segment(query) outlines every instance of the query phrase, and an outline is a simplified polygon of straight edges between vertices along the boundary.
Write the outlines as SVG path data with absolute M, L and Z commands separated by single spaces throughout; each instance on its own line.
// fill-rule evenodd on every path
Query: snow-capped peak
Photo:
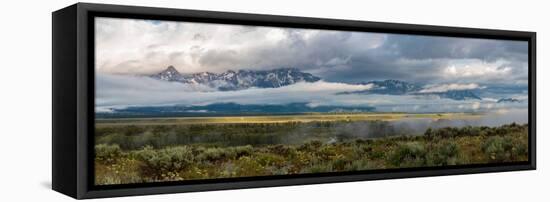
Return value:
M 260 88 L 275 88 L 293 84 L 299 82 L 313 82 L 318 81 L 321 79 L 308 73 L 302 72 L 295 68 L 284 68 L 268 70 L 237 70 L 239 71 L 230 70 L 220 73 L 203 72 L 181 75 L 173 66 L 169 66 L 167 69 L 150 77 L 167 81 L 173 81 L 185 83 L 203 84 L 221 90 L 236 90 L 245 89 L 253 87 Z

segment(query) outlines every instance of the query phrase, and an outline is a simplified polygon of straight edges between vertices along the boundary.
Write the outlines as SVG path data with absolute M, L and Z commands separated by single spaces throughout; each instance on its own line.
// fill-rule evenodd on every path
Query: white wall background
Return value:
M 100 199 L 110 201 L 236 201 L 240 202 L 251 201 L 273 202 L 290 201 L 405 201 L 531 201 L 550 200 L 550 162 L 548 158 L 550 154 L 548 117 L 550 98 L 546 88 L 550 87 L 549 71 L 550 33 L 548 4 L 544 1 L 527 0 L 517 1 L 499 0 L 495 1 L 459 0 L 452 1 L 430 0 L 403 0 L 365 1 L 337 0 L 328 1 L 268 0 L 171 0 L 148 0 L 134 1 L 125 0 L 121 1 L 93 1 L 89 2 L 225 11 L 362 20 L 469 27 L 534 31 L 538 33 L 538 105 L 538 152 L 538 170 L 534 171 L 421 178 L 269 188 L 209 192 Z M 0 201 L 69 201 L 70 198 L 50 190 L 51 182 L 51 12 L 74 3 L 68 0 L 42 1 L 2 1 L 0 15 L 0 126 Z

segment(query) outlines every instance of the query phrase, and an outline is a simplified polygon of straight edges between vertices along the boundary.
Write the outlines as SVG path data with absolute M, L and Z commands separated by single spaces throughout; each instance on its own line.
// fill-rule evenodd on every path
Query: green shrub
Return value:
M 508 143 L 506 143 L 502 137 L 498 136 L 494 136 L 487 139 L 482 146 L 482 149 L 486 156 L 490 161 L 499 162 L 504 161 L 507 157 L 506 148 L 508 147 Z
M 129 144 L 132 142 L 130 138 L 127 136 L 121 133 L 116 132 L 116 133 L 111 134 L 102 136 L 97 138 L 96 143 L 97 144 L 104 144 L 115 145 L 119 145 L 120 148 L 128 149 L 129 148 Z
M 114 163 L 122 156 L 122 152 L 119 146 L 117 145 L 116 145 L 99 144 L 95 146 L 95 159 L 106 163 Z
M 211 161 L 211 162 L 223 160 L 228 160 L 237 159 L 244 156 L 250 156 L 253 152 L 253 147 L 249 145 L 245 146 L 229 147 L 224 147 L 220 148 L 218 147 L 202 149 L 202 151 L 200 151 L 196 150 L 198 154 L 194 154 L 197 156 L 196 160 L 201 161 Z
M 425 165 L 426 161 L 425 157 L 426 155 L 426 151 L 424 145 L 418 142 L 410 142 L 404 143 L 398 145 L 396 149 L 392 152 L 390 154 L 388 159 L 391 164 L 398 167 L 408 167 L 421 166 Z
M 351 151 L 355 158 L 362 158 L 367 156 L 367 154 L 370 154 L 373 150 L 372 146 L 371 146 L 367 144 L 361 144 L 355 143 L 355 145 L 353 145 Z
M 427 155 L 427 164 L 431 166 L 437 166 L 456 165 L 460 154 L 460 149 L 458 144 L 454 142 L 450 141 L 446 141 L 436 145 Z
M 191 149 L 187 146 L 170 147 L 162 149 L 156 150 L 149 146 L 137 152 L 137 158 L 144 163 L 141 169 L 146 175 L 148 174 L 157 178 L 175 178 L 178 176 L 175 176 L 177 172 L 182 170 L 190 165 L 194 161 L 194 156 Z
M 361 159 L 359 160 L 353 161 L 349 164 L 347 164 L 344 170 L 351 171 L 358 171 L 374 169 L 376 168 L 376 164 L 372 163 L 371 160 L 367 159 Z
M 253 156 L 253 160 L 254 158 L 260 165 L 268 167 L 269 166 L 279 167 L 283 167 L 285 165 L 286 161 L 287 160 L 283 157 L 276 154 L 266 153 L 258 153 Z
M 515 139 L 512 137 L 508 137 L 494 136 L 486 139 L 482 146 L 482 150 L 487 158 L 490 162 L 505 162 L 514 161 L 523 157 L 526 157 L 528 153 L 528 148 L 526 140 Z M 515 126 L 509 126 L 512 127 L 517 127 Z
M 197 155 L 197 159 L 200 161 L 212 161 L 210 162 L 218 161 L 226 159 L 234 159 L 236 156 L 232 149 L 226 148 L 207 148 L 199 154 Z
M 369 153 L 369 158 L 376 159 L 383 159 L 385 157 L 386 153 L 385 151 L 377 150 L 373 150 L 373 151 Z
M 435 134 L 432 129 L 433 128 L 428 128 L 428 130 L 427 128 L 425 132 L 424 135 L 425 136 L 429 138 L 432 138 Z
M 318 163 L 311 165 L 301 170 L 300 173 L 320 173 L 333 172 L 333 168 L 331 163 Z
M 513 154 L 518 157 L 527 157 L 528 155 L 528 146 L 527 142 L 518 141 L 518 144 L 513 148 L 515 149 Z
M 95 174 L 95 184 L 110 184 L 133 183 L 139 183 L 144 181 L 142 177 L 137 170 L 139 167 L 139 161 L 133 159 L 125 158 L 120 158 L 116 163 L 110 164 L 98 164 L 96 161 Z
M 351 163 L 353 162 L 348 159 L 344 158 L 343 156 L 339 156 L 339 158 L 337 158 L 331 161 L 332 167 L 334 170 L 338 171 L 342 171 L 346 169 Z
M 320 159 L 324 161 L 330 160 L 336 157 L 337 155 L 337 150 L 335 146 L 329 145 L 325 145 L 314 151 L 315 156 Z
M 241 146 L 233 147 L 231 148 L 233 153 L 234 153 L 236 158 L 239 158 L 245 156 L 250 156 L 253 152 L 253 147 L 249 145 L 245 145 L 247 146 Z
M 268 175 L 269 173 L 267 169 L 259 163 L 253 159 L 249 157 L 242 157 L 237 160 L 236 160 L 234 165 L 235 167 L 235 172 L 236 176 L 257 176 Z
M 298 150 L 303 151 L 307 151 L 312 152 L 317 150 L 324 144 L 321 141 L 317 140 L 312 140 L 314 141 L 310 141 L 303 144 L 298 148 Z
M 117 184 L 164 181 L 269 175 L 276 175 L 381 169 L 407 167 L 482 164 L 490 162 L 514 162 L 528 160 L 528 125 L 509 124 L 498 127 L 471 127 L 432 129 L 427 130 L 424 135 L 412 135 L 406 134 L 402 136 L 364 139 L 353 139 L 346 137 L 332 144 L 326 144 L 317 140 L 325 140 L 334 136 L 337 131 L 326 130 L 348 123 L 321 123 L 247 124 L 206 124 L 167 126 L 107 127 L 98 129 L 96 136 L 95 157 L 95 166 L 96 184 Z M 296 131 L 302 132 L 305 126 L 311 134 L 296 135 Z M 402 131 L 391 131 L 384 134 L 401 134 Z M 282 142 L 276 138 L 272 139 L 272 135 L 281 135 Z
M 267 148 L 270 153 L 272 153 L 283 156 L 287 157 L 291 157 L 295 155 L 296 154 L 296 150 L 295 147 L 291 146 L 283 145 L 280 144 L 276 145 L 268 146 Z
M 453 137 L 476 136 L 490 136 L 503 135 L 513 133 L 520 133 L 527 132 L 528 128 L 528 124 L 521 125 L 514 123 L 508 124 L 497 127 L 477 126 L 453 127 L 445 127 L 437 129 L 428 128 L 423 135 L 429 138 L 440 137 Z

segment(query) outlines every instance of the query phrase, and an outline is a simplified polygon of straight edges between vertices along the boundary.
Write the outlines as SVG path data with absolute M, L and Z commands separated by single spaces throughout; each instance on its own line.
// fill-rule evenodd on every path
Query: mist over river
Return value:
M 513 108 L 504 110 L 500 109 L 488 112 L 468 113 L 449 113 L 409 114 L 405 113 L 357 114 L 323 114 L 268 116 L 240 116 L 218 117 L 184 117 L 162 118 L 129 118 L 96 120 L 99 140 L 105 138 L 105 143 L 108 143 L 110 139 L 125 138 L 133 139 L 118 143 L 123 144 L 135 143 L 137 148 L 147 145 L 149 137 L 156 141 L 156 136 L 162 136 L 163 141 L 170 145 L 187 144 L 221 143 L 231 146 L 277 144 L 300 144 L 312 140 L 318 140 L 331 143 L 356 139 L 380 138 L 394 136 L 412 136 L 423 135 L 428 128 L 435 129 L 447 127 L 483 126 L 490 127 L 497 127 L 511 123 L 522 124 L 528 123 L 528 108 Z M 110 137 L 119 134 L 131 134 L 131 137 Z M 111 134 L 113 130 L 120 133 Z
M 428 128 L 437 129 L 437 128 L 450 127 L 481 126 L 495 127 L 511 123 L 522 124 L 528 123 L 528 109 L 511 109 L 509 110 L 500 110 L 478 114 L 471 116 L 448 118 L 420 118 L 412 116 L 391 120 L 360 121 L 336 124 L 330 127 L 324 128 L 338 139 L 345 138 L 374 138 L 392 136 L 409 135 L 423 135 Z M 316 135 L 306 127 L 294 132 L 305 138 L 310 135 Z

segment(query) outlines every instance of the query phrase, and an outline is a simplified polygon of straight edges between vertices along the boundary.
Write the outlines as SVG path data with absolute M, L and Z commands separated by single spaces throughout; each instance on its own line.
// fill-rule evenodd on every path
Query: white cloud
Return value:
M 482 60 L 476 59 L 460 59 L 456 60 L 450 60 L 447 66 L 443 68 L 442 76 L 451 79 L 482 79 L 486 80 L 490 79 L 494 79 L 511 78 L 508 76 L 513 76 L 513 68 L 509 65 L 507 61 L 503 60 L 498 60 L 491 62 L 487 62 Z
M 349 60 L 349 56 L 343 57 L 336 55 L 335 49 L 345 52 L 364 50 L 375 48 L 382 44 L 385 39 L 384 34 L 334 31 L 323 31 L 307 29 L 293 29 L 270 27 L 231 25 L 166 21 L 156 24 L 149 21 L 140 20 L 109 18 L 96 18 L 96 70 L 103 73 L 132 74 L 150 74 L 160 71 L 171 64 L 181 72 L 190 73 L 206 71 L 221 72 L 230 69 L 271 69 L 284 67 L 311 68 L 319 58 L 318 55 L 324 55 L 329 61 L 323 61 L 323 65 L 342 67 Z M 331 46 L 327 41 L 335 42 Z
M 236 91 L 220 91 L 201 85 L 161 81 L 140 76 L 104 75 L 98 73 L 96 91 L 96 111 L 107 112 L 113 108 L 122 108 L 130 106 L 192 105 L 204 105 L 216 103 L 226 103 L 231 102 L 241 104 L 273 104 L 306 103 L 310 106 L 373 106 L 379 111 L 409 111 L 424 112 L 459 111 L 482 111 L 503 108 L 526 107 L 526 102 L 518 103 L 497 103 L 493 100 L 466 100 L 462 101 L 414 95 L 387 95 L 365 94 L 336 94 L 340 92 L 360 91 L 370 89 L 373 85 L 359 85 L 321 81 L 310 83 L 303 82 L 278 88 L 253 88 Z
M 481 103 L 479 102 L 476 102 L 472 103 L 472 108 L 473 110 L 477 110 L 481 107 Z
M 310 106 L 329 105 L 362 105 L 375 106 L 379 109 L 413 110 L 420 111 L 457 109 L 459 105 L 472 107 L 472 103 L 453 100 L 412 96 L 371 95 L 361 94 L 333 95 L 337 92 L 363 90 L 369 86 L 329 82 L 334 81 L 354 83 L 376 80 L 397 79 L 415 83 L 438 84 L 426 86 L 421 92 L 444 92 L 450 90 L 465 90 L 498 87 L 527 84 L 527 54 L 523 49 L 528 43 L 497 40 L 389 34 L 266 27 L 163 21 L 159 23 L 143 20 L 96 18 L 96 46 L 97 98 L 98 108 L 120 107 L 138 105 L 162 105 L 173 104 L 198 105 L 219 102 L 228 102 L 260 104 L 299 102 L 307 102 Z M 326 81 L 305 83 L 274 89 L 249 89 L 241 91 L 222 92 L 203 86 L 164 82 L 142 77 L 127 77 L 119 75 L 136 75 L 157 73 L 172 64 L 182 73 L 205 72 L 221 72 L 230 69 L 271 69 L 285 67 L 294 67 L 321 77 Z M 492 100 L 483 100 L 477 110 L 484 110 L 484 104 L 510 95 L 497 92 L 482 97 L 490 96 Z M 522 47 L 515 51 L 504 48 L 516 43 Z
M 272 69 L 284 67 L 294 67 L 331 81 L 348 82 L 352 83 L 380 79 L 398 79 L 413 82 L 447 83 L 468 82 L 487 84 L 498 84 L 507 83 L 526 84 L 527 76 L 527 42 L 515 41 L 444 37 L 322 30 L 215 24 L 166 21 L 155 21 L 109 18 L 96 18 L 96 71 L 101 73 L 120 74 L 150 74 L 158 72 L 170 65 L 175 66 L 180 72 L 191 73 L 207 71 L 219 73 L 231 69 Z
M 220 102 L 233 102 L 243 104 L 275 104 L 299 102 L 309 103 L 316 102 L 323 104 L 334 103 L 346 103 L 349 101 L 343 100 L 339 100 L 333 101 L 335 93 L 339 92 L 367 90 L 373 87 L 371 84 L 365 85 L 356 85 L 340 83 L 334 83 L 322 81 L 311 83 L 302 82 L 291 85 L 278 88 L 252 88 L 244 90 L 234 91 L 219 91 L 202 85 L 160 81 L 146 77 L 138 76 L 108 75 L 98 74 L 96 82 L 96 105 L 99 107 L 115 107 L 180 104 L 183 105 L 202 105 Z
M 482 86 L 477 85 L 479 84 L 474 83 L 464 84 L 456 83 L 453 83 L 449 84 L 442 84 L 428 85 L 423 87 L 425 88 L 419 91 L 421 93 L 434 93 L 445 92 L 455 90 L 465 90 L 482 89 L 486 87 Z
M 179 99 L 183 99 L 186 97 L 186 93 L 192 93 L 213 91 L 217 90 L 204 85 L 194 84 L 186 84 L 174 82 L 168 82 L 140 76 L 113 75 L 105 74 L 96 74 L 96 106 L 102 107 L 107 106 L 119 106 L 159 104 L 171 104 L 176 103 Z

